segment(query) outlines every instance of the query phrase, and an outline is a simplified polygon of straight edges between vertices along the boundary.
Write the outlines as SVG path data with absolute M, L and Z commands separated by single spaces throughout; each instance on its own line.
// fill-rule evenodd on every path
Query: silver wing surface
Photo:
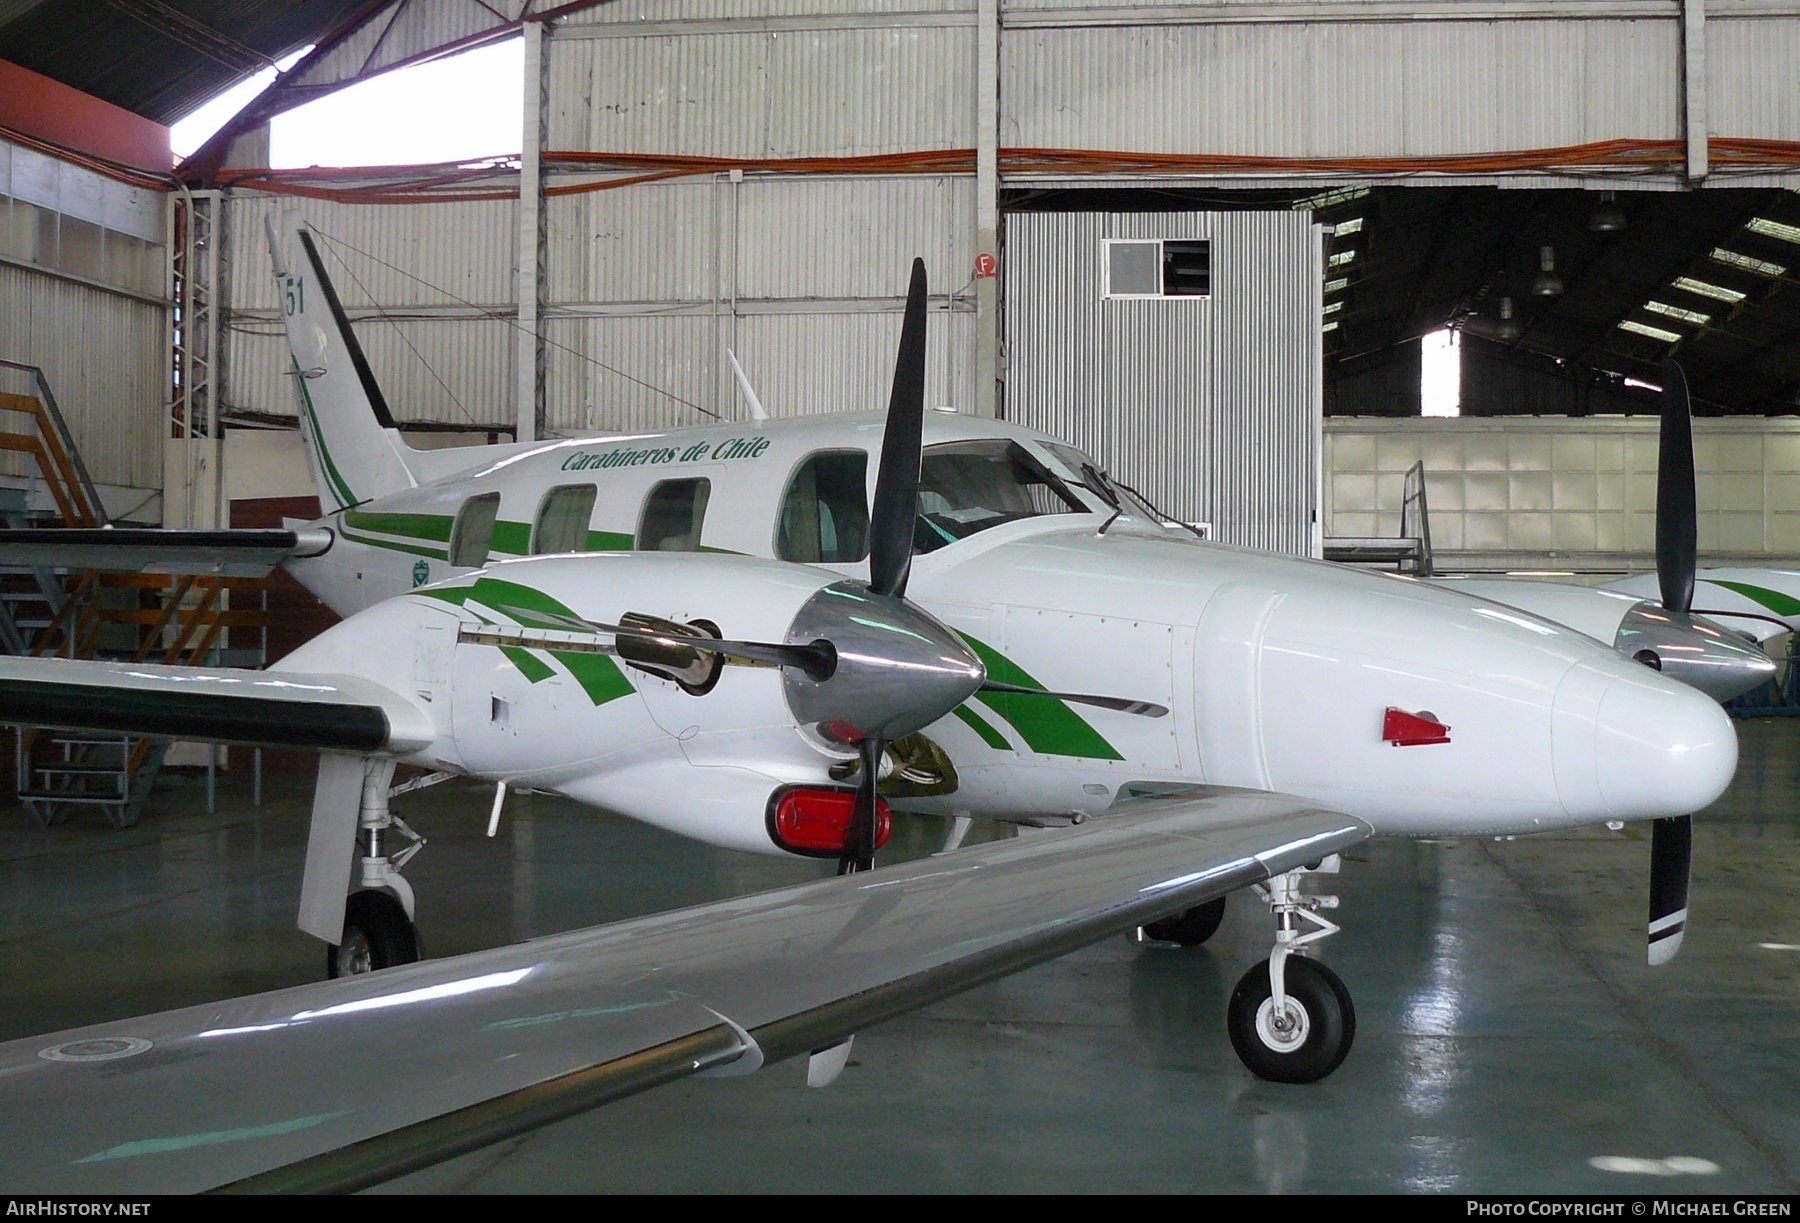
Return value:
M 371 1185 L 685 1075 L 750 1073 L 765 1063 L 828 1047 L 877 1022 L 1339 851 L 1371 834 L 1362 821 L 1278 794 L 1214 789 L 1140 801 L 1072 829 L 1032 833 L 888 868 L 540 939 L 492 951 L 0 1044 L 0 1186 L 11 1192 L 175 1192 L 207 1189 L 344 1191 Z
M 0 565 L 25 565 L 126 572 L 261 577 L 287 558 L 319 556 L 330 548 L 333 537 L 328 529 L 240 529 L 194 530 L 147 528 L 34 528 L 26 529 L 0 529 Z
M 411 700 L 377 683 L 352 675 L 322 675 L 228 668 L 205 668 L 53 658 L 0 657 L 0 723 L 233 743 L 361 753 L 404 753 L 428 745 L 436 736 L 428 717 Z

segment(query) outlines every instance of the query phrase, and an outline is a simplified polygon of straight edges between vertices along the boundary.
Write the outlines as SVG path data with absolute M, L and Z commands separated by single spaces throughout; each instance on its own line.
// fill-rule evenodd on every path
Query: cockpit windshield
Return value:
M 982 439 L 932 446 L 923 451 L 914 552 L 931 552 L 996 525 L 1042 515 L 1092 512 L 1069 491 L 1065 484 L 1016 442 L 1000 439 Z

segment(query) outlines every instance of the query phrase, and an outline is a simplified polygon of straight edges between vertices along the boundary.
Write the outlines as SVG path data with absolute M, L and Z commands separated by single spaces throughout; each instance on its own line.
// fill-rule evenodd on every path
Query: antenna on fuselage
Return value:
M 756 393 L 733 351 L 727 347 L 727 355 L 740 388 L 747 402 L 753 422 L 760 425 L 768 420 L 768 414 Z

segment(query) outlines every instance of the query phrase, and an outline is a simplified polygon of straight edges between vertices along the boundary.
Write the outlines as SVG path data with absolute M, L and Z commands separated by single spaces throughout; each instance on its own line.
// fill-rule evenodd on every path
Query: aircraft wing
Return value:
M 253 745 L 362 753 L 405 753 L 429 744 L 437 737 L 428 716 L 411 700 L 379 684 L 353 675 L 322 675 L 230 668 L 189 667 L 117 662 L 0 656 L 0 723 Z
M 1135 802 L 1073 829 L 1034 832 L 892 867 L 520 943 L 506 948 L 0 1044 L 0 1182 L 13 1192 L 174 1192 L 207 1189 L 344 1191 L 365 1187 L 689 1074 L 746 1074 L 766 1063 L 829 1047 L 867 1026 L 1336 852 L 1371 835 L 1363 821 L 1278 794 L 1216 789 Z
M 320 555 L 330 548 L 333 534 L 327 529 L 241 529 L 195 530 L 147 528 L 40 528 L 32 529 L 0 529 L 0 565 L 27 565 L 126 572 L 262 577 L 285 559 Z

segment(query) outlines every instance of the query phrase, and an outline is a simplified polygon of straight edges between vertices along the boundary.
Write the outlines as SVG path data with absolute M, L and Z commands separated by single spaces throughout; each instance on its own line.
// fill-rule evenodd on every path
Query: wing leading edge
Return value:
M 837 1042 L 864 1027 L 1339 851 L 1371 834 L 1364 822 L 1281 795 L 1215 789 L 1143 801 L 1074 829 L 1036 833 L 888 868 L 546 938 L 490 951 L 0 1045 L 0 1179 L 19 1191 L 347 1190 L 371 1185 L 691 1073 L 735 1074 Z
M 331 547 L 333 536 L 329 529 L 202 529 L 110 528 L 53 528 L 0 529 L 0 564 L 151 573 L 262 577 L 286 559 L 320 556 Z
M 436 737 L 428 717 L 408 699 L 384 686 L 356 676 L 306 674 L 226 668 L 204 668 L 49 658 L 0 657 L 0 723 L 267 746 L 364 753 L 403 753 L 427 746 Z

